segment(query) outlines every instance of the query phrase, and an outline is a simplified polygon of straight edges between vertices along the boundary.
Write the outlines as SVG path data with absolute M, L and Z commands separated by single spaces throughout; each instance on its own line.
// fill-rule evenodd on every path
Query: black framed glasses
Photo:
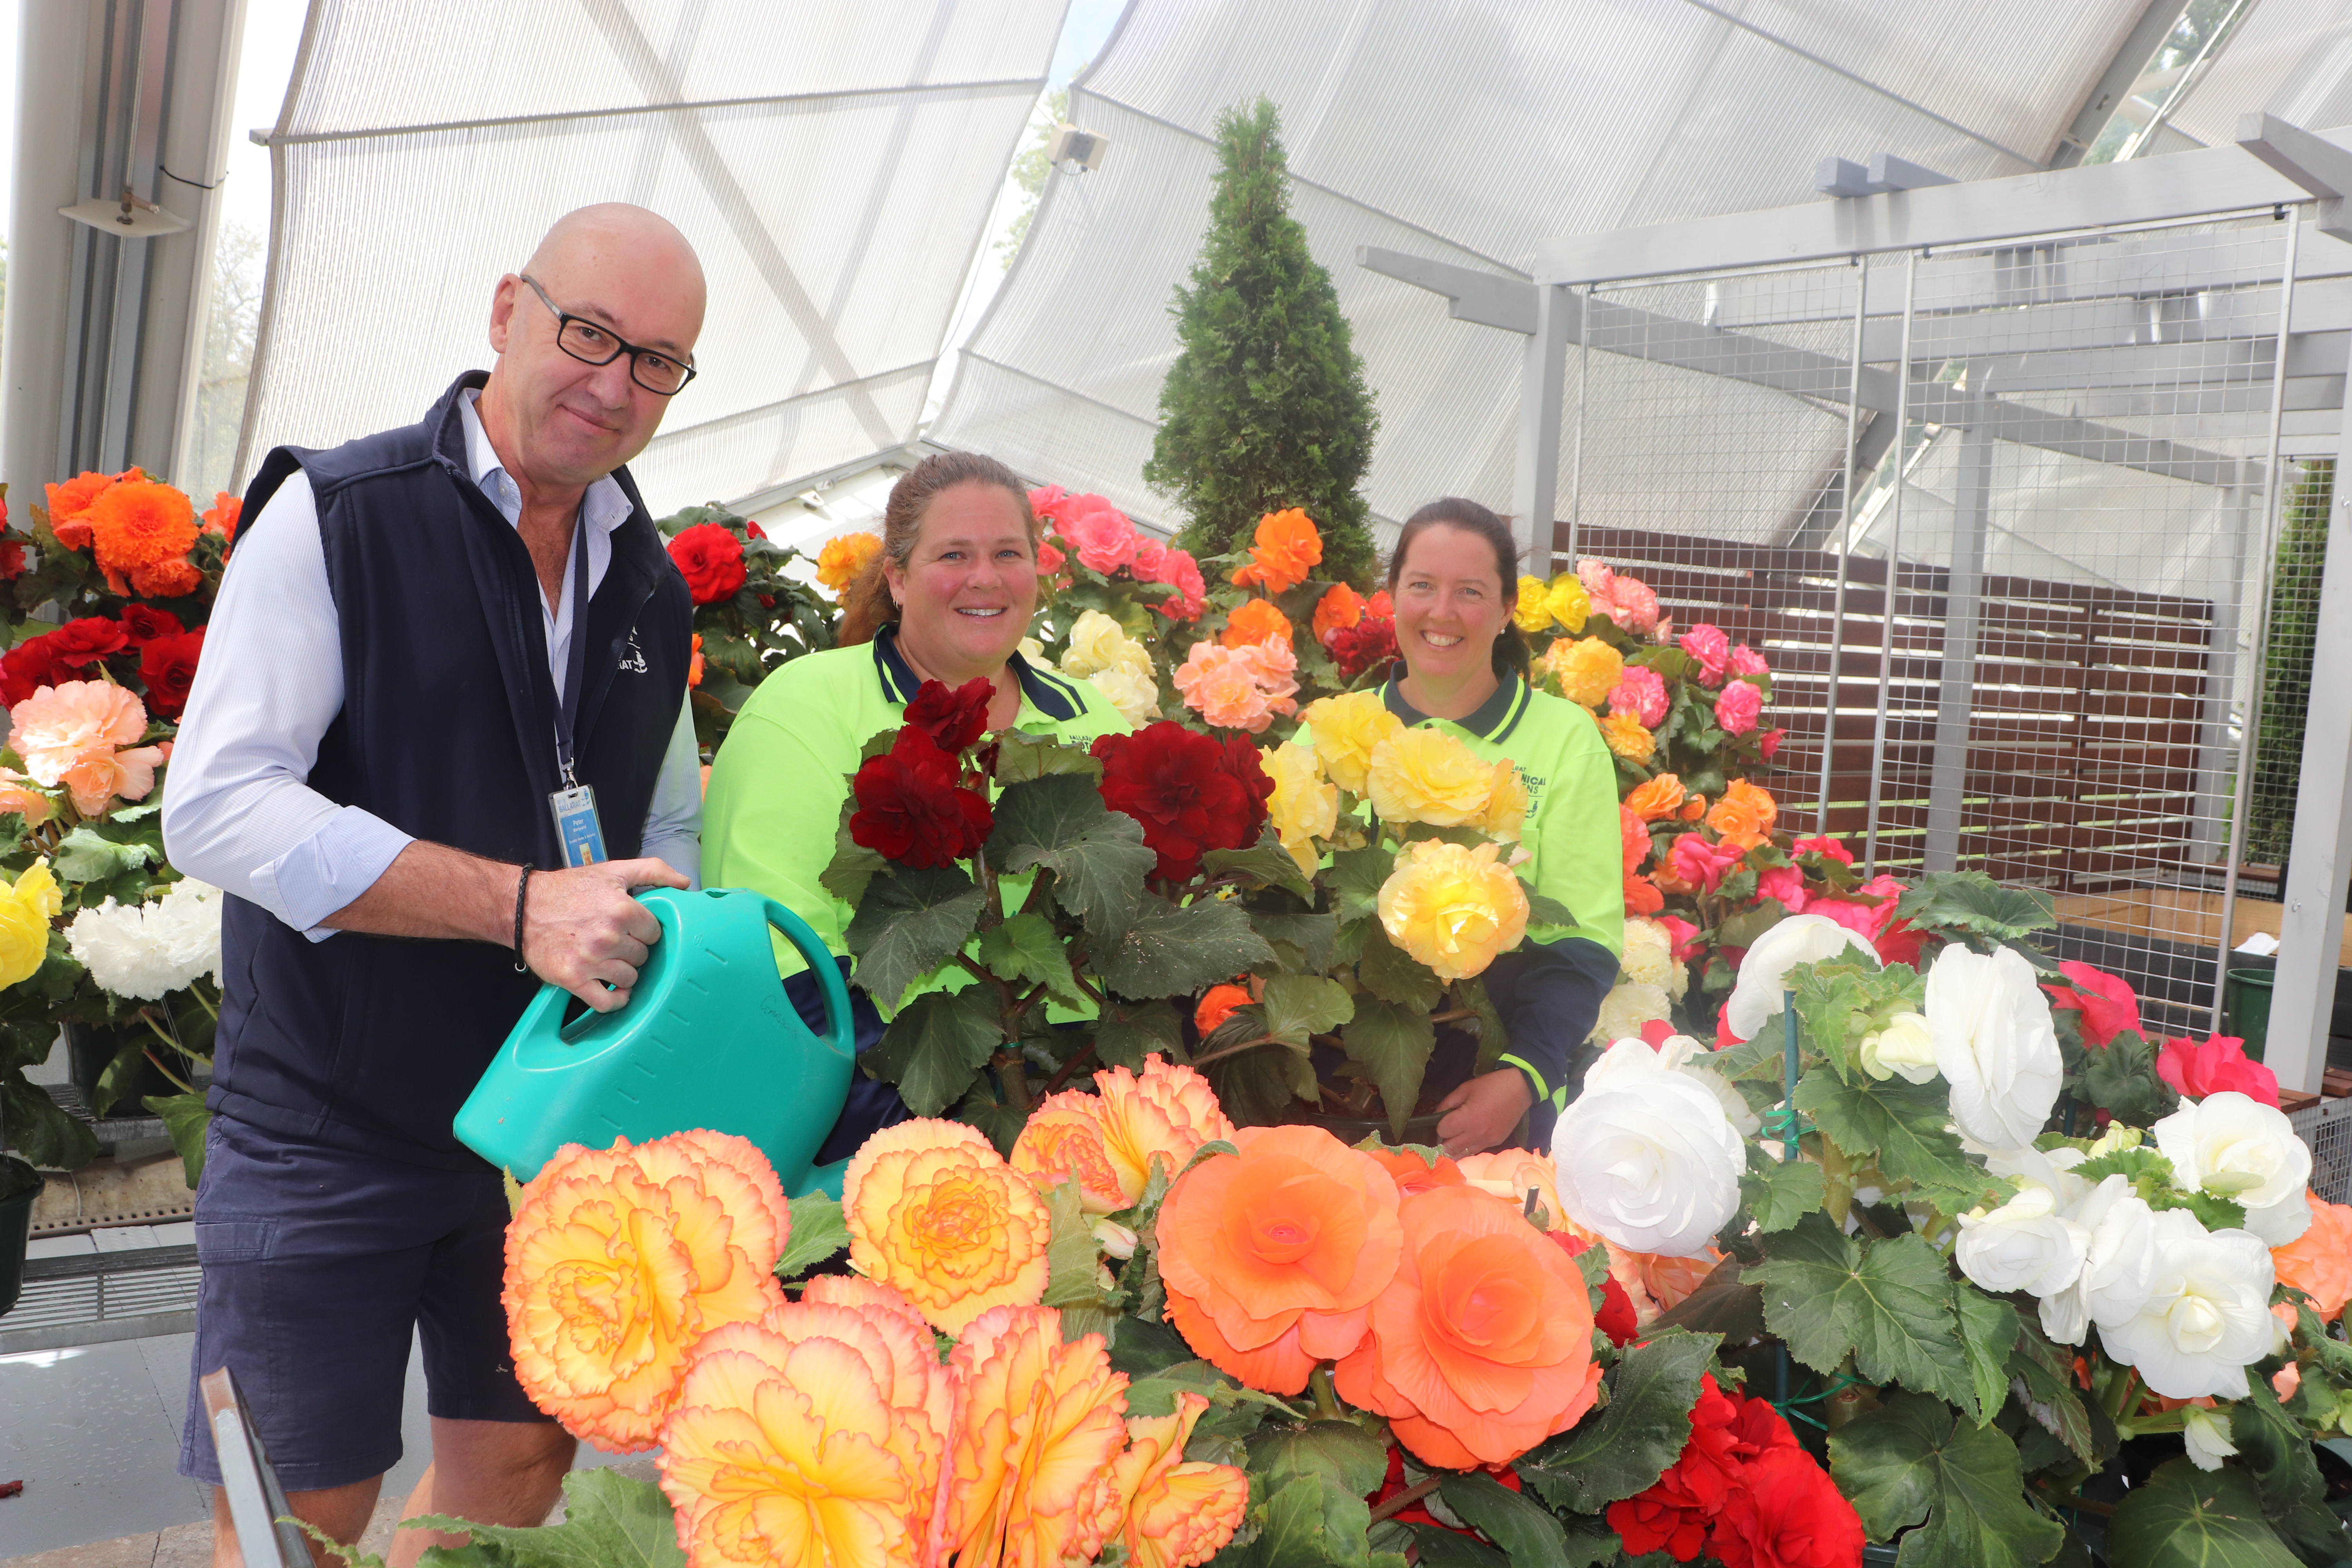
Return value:
M 632 344 L 594 321 L 560 310 L 535 279 L 519 273 L 558 321 L 558 345 L 573 358 L 592 365 L 604 366 L 625 353 L 631 358 L 630 376 L 636 384 L 662 396 L 674 395 L 696 376 L 698 370 L 666 353 Z

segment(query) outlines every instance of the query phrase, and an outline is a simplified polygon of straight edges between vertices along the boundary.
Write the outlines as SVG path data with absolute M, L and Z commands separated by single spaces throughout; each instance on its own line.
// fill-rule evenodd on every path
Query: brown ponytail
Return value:
M 1011 469 L 995 458 L 978 453 L 956 451 L 932 454 L 901 477 L 892 487 L 882 516 L 882 545 L 845 594 L 843 615 L 836 634 L 836 646 L 848 647 L 868 642 L 883 626 L 895 623 L 898 611 L 889 594 L 886 566 L 906 567 L 919 537 L 923 518 L 931 500 L 941 492 L 961 483 L 986 483 L 1006 489 L 1017 501 L 1034 552 L 1039 529 L 1025 487 Z

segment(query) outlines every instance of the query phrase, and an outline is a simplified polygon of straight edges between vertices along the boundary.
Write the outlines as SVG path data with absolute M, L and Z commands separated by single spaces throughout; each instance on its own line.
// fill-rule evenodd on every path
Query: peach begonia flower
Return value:
M 874 1133 L 850 1160 L 844 1179 L 844 1212 L 851 1240 L 850 1264 L 858 1273 L 898 1289 L 936 1329 L 953 1336 L 992 1306 L 1034 1304 L 1042 1297 L 1047 1279 L 1048 1212 L 1028 1180 L 1000 1156 L 982 1133 L 965 1124 L 919 1117 Z
M 1349 1402 L 1389 1416 L 1397 1441 L 1428 1464 L 1456 1469 L 1507 1463 L 1580 1419 L 1595 1401 L 1601 1372 L 1591 1360 L 1592 1321 L 1588 1290 L 1577 1264 L 1505 1201 L 1468 1185 L 1435 1188 L 1403 1201 L 1399 1215 L 1404 1243 L 1393 1282 L 1373 1300 L 1366 1339 L 1336 1367 L 1336 1386 Z
M 1276 713 L 1295 713 L 1296 662 L 1288 645 L 1277 642 L 1231 648 L 1205 639 L 1196 644 L 1171 678 L 1183 701 L 1213 726 L 1263 733 Z
M 1670 1257 L 1648 1253 L 1630 1254 L 1647 1295 L 1660 1310 L 1669 1310 L 1689 1298 L 1724 1259 L 1725 1255 L 1710 1245 L 1691 1257 Z
M 1150 1179 L 1153 1159 L 1160 1159 L 1171 1181 L 1203 1143 L 1234 1138 L 1235 1129 L 1223 1110 L 1206 1079 L 1189 1066 L 1172 1064 L 1157 1054 L 1147 1057 L 1139 1076 L 1118 1065 L 1095 1073 L 1104 1147 L 1128 1206 L 1140 1200 Z
M 1685 801 L 1685 792 L 1677 774 L 1663 773 L 1643 783 L 1625 798 L 1624 806 L 1644 824 L 1674 818 Z
M 1706 825 L 1715 829 L 1723 843 L 1743 853 L 1769 842 L 1777 818 L 1777 803 L 1768 791 L 1745 780 L 1735 780 L 1706 816 Z
M 1010 1154 L 1011 1163 L 1045 1194 L 1066 1181 L 1075 1181 L 1084 1212 L 1105 1215 L 1130 1205 L 1103 1145 L 1103 1128 L 1097 1097 L 1082 1090 L 1065 1089 L 1041 1100 L 1024 1125 Z
M 1311 629 L 1318 645 L 1323 644 L 1329 632 L 1358 626 L 1363 618 L 1362 600 L 1349 584 L 1339 583 L 1328 589 L 1318 601 L 1311 621 Z
M 1065 1344 L 1057 1310 L 1024 1306 L 993 1308 L 968 1324 L 948 1360 L 957 1396 L 942 1533 L 934 1560 L 986 1568 L 1016 1564 L 1037 1568 L 1093 1561 L 1118 1523 L 1113 1463 L 1125 1443 L 1126 1375 L 1110 1369 L 1102 1335 L 1090 1333 Z
M 1314 749 L 1327 776 L 1340 788 L 1361 795 L 1366 790 L 1371 755 L 1381 742 L 1404 731 L 1405 726 L 1385 705 L 1380 693 L 1366 691 L 1325 698 L 1307 705 L 1299 717 L 1311 731 Z
M 1181 1391 L 1175 1395 L 1173 1411 L 1167 1416 L 1129 1416 L 1125 1423 L 1129 1447 L 1113 1460 L 1113 1484 L 1120 1523 L 1113 1534 L 1126 1548 L 1129 1568 L 1189 1568 L 1209 1562 L 1231 1540 L 1246 1512 L 1250 1488 L 1245 1473 L 1231 1466 L 1184 1460 L 1183 1455 L 1193 1428 L 1210 1405 L 1205 1395 Z
M 2332 1321 L 2344 1312 L 2347 1300 L 2352 1300 L 2352 1205 L 2334 1204 L 2311 1194 L 2308 1198 L 2312 1219 L 2309 1228 L 2291 1244 L 2271 1250 L 2278 1281 L 2304 1291 L 2313 1299 L 2313 1309 L 2324 1321 Z
M 27 827 L 38 825 L 48 817 L 53 809 L 52 802 L 37 789 L 26 786 L 33 783 L 26 774 L 0 765 L 0 815 L 16 814 L 24 816 Z
M 1234 650 L 1245 662 L 1275 711 L 1286 715 L 1296 712 L 1295 696 L 1297 689 L 1296 652 L 1287 638 L 1269 638 L 1257 643 L 1244 645 Z
M 701 634 L 692 634 L 689 665 L 687 683 L 689 689 L 698 688 L 703 678 L 705 667 Z
M 837 598 L 845 593 L 879 552 L 883 542 L 878 534 L 861 531 L 838 536 L 824 542 L 818 552 L 816 574 L 820 584 Z
M 1252 562 L 1232 573 L 1231 582 L 1241 587 L 1261 586 L 1269 594 L 1281 594 L 1307 580 L 1324 555 L 1319 534 L 1303 509 L 1292 508 L 1263 515 L 1257 523 L 1251 551 Z
M 1376 904 L 1381 927 L 1397 946 L 1448 982 L 1482 973 L 1498 954 L 1517 947 L 1524 935 L 1530 908 L 1523 884 L 1498 858 L 1499 845 L 1489 841 L 1472 848 L 1438 840 L 1419 840 L 1398 856 L 1397 868 L 1381 888 Z
M 107 681 L 69 681 L 42 689 L 10 710 L 11 741 L 32 779 L 46 786 L 67 785 L 77 810 L 84 816 L 98 816 L 115 796 L 135 801 L 144 798 L 153 787 L 153 772 L 168 756 L 162 748 L 134 746 L 147 728 L 147 713 L 141 700 L 127 689 Z
M 1637 764 L 1648 763 L 1655 753 L 1655 738 L 1636 715 L 1629 712 L 1614 712 L 1599 721 L 1601 733 L 1611 752 L 1619 757 Z
M 661 1485 L 677 1510 L 678 1537 L 691 1568 L 807 1563 L 917 1568 L 928 1560 L 929 1521 L 945 1459 L 952 1405 L 950 1374 L 937 1361 L 926 1326 L 893 1310 L 805 1302 L 778 1306 L 759 1321 L 721 1327 L 704 1339 L 662 1437 Z
M 1417 727 L 1401 728 L 1372 749 L 1366 773 L 1365 791 L 1378 816 L 1390 823 L 1415 822 L 1449 826 L 1476 824 L 1488 813 L 1496 775 L 1495 766 L 1476 755 L 1464 742 L 1441 730 Z
M 530 1398 L 574 1435 L 619 1453 L 657 1443 L 698 1341 L 723 1324 L 752 1322 L 783 1300 L 772 1271 L 790 1232 L 789 1210 L 772 1168 L 755 1147 L 741 1138 L 695 1130 L 633 1147 L 623 1138 L 608 1152 L 566 1144 L 529 1184 L 507 1234 L 504 1301 L 518 1379 Z
M 1318 1128 L 1242 1128 L 1232 1135 L 1239 1156 L 1211 1158 L 1182 1174 L 1159 1211 L 1158 1234 L 1171 1319 L 1195 1352 L 1251 1387 L 1285 1395 L 1301 1392 L 1317 1363 L 1346 1354 L 1361 1340 L 1370 1302 L 1391 1284 L 1402 1246 L 1394 1181 L 1378 1162 Z
M 1558 1229 L 1570 1225 L 1557 1191 L 1555 1164 L 1552 1157 L 1520 1149 L 1501 1149 L 1464 1157 L 1456 1163 L 1465 1182 L 1508 1202 L 1532 1215 L 1545 1229 Z
M 1364 1150 L 1386 1170 L 1397 1185 L 1401 1200 L 1436 1186 L 1465 1184 L 1466 1178 L 1459 1162 L 1440 1152 L 1431 1157 L 1412 1149 L 1376 1147 Z

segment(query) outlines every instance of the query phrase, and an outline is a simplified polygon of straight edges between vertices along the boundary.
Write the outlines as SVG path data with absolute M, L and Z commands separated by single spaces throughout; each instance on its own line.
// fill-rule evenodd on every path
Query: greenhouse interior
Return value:
M 2352 1568 L 2352 500 L 2333 488 L 2352 436 L 2352 6 L 2342 0 L 16 0 L 0 33 L 0 1567 L 1124 1568 Z

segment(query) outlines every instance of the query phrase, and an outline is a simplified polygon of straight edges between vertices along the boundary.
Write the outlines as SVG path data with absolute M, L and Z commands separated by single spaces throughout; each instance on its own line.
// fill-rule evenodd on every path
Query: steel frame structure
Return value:
M 1961 437 L 1962 519 L 1952 563 L 1956 625 L 1975 614 L 1971 585 L 1982 564 L 1981 498 L 1996 440 L 2216 487 L 2235 496 L 2244 521 L 2240 552 L 2261 545 L 2264 585 L 2280 517 L 2282 458 L 2335 456 L 2339 475 L 2352 474 L 2346 375 L 2352 348 L 2352 127 L 2315 134 L 2264 114 L 2245 116 L 2234 145 L 2135 161 L 1914 188 L 1543 242 L 1529 281 L 1366 246 L 1358 264 L 1446 297 L 1451 317 L 1525 336 L 1511 510 L 1533 563 L 1550 559 L 1535 521 L 1557 519 L 1568 347 L 1590 355 L 1637 328 L 1643 358 L 1846 404 L 1850 431 L 1842 505 L 1850 524 L 1853 486 L 1912 423 L 1956 426 Z M 2317 1091 L 2325 1062 L 2352 863 L 2352 681 L 2321 676 L 2311 691 L 2266 1058 L 2286 1088 Z M 1750 316 L 1736 330 L 1642 311 L 1595 295 L 1600 286 L 1838 263 L 1906 253 L 1910 258 L 1900 318 L 1853 309 L 1851 359 L 1775 342 Z M 2141 291 L 2111 276 L 2080 288 L 2034 273 L 2046 242 L 2262 211 L 2292 218 L 2283 284 L 2200 294 L 2193 256 Z M 1919 258 L 1943 250 L 1979 250 L 1981 302 L 2019 306 L 1976 315 L 1939 350 L 1990 367 L 1968 387 L 1911 383 L 1909 275 Z M 2193 359 L 2200 388 L 2192 413 L 2270 415 L 2269 459 L 2256 474 L 2243 458 L 2102 422 L 2135 415 L 2135 387 Z M 2352 483 L 2339 484 L 2330 515 L 2315 672 L 2352 671 Z M 1966 726 L 1967 654 L 1945 668 L 1927 863 L 1949 863 L 1963 764 L 1943 743 L 1955 710 Z M 2245 792 L 2237 790 L 2220 943 L 2229 948 Z M 2002 398 L 2062 384 L 2086 391 L 2064 416 Z M 2225 697 L 2208 716 L 2209 752 L 2219 753 L 2230 722 Z M 1854 439 L 1853 418 L 1864 411 L 1891 415 Z M 2235 772 L 2242 782 L 2254 726 L 2248 713 Z M 1572 500 L 1564 522 L 1572 558 L 1579 519 Z M 1580 450 L 1581 405 L 1570 450 Z M 1885 750 L 1884 682 L 1877 754 Z

